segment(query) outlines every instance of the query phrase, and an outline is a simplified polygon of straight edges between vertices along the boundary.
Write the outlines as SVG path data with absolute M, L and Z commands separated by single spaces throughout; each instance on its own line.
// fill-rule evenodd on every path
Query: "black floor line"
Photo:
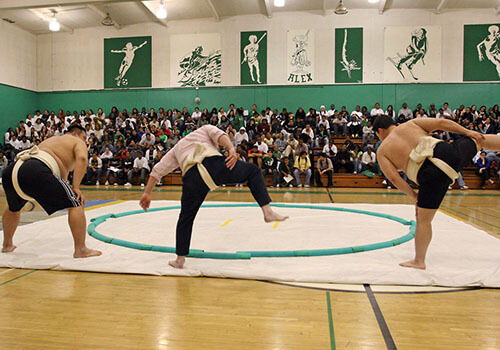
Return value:
M 380 308 L 377 302 L 374 294 L 369 284 L 364 284 L 365 289 L 369 300 L 375 315 L 381 331 L 388 350 L 393 350 L 397 349 L 386 322 L 384 318 Z
M 333 197 L 328 187 L 326 187 L 326 190 L 330 199 L 331 203 L 335 203 L 333 199 Z

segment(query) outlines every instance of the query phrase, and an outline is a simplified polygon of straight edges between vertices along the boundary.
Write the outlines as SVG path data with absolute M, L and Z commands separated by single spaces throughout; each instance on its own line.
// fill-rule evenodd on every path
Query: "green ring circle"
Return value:
M 271 206 L 281 208 L 288 208 L 311 209 L 349 212 L 379 217 L 395 221 L 410 227 L 408 234 L 395 239 L 383 242 L 358 246 L 338 248 L 303 250 L 273 251 L 238 251 L 234 253 L 212 252 L 207 252 L 203 250 L 191 249 L 187 257 L 199 258 L 222 259 L 249 259 L 253 257 L 288 257 L 336 255 L 363 252 L 391 247 L 404 243 L 414 238 L 416 226 L 415 220 L 408 221 L 402 218 L 387 214 L 361 210 L 337 207 L 318 206 L 294 204 L 271 204 Z M 103 242 L 134 249 L 170 253 L 175 253 L 175 248 L 171 247 L 142 244 L 109 237 L 102 234 L 96 231 L 96 227 L 109 219 L 145 213 L 143 210 L 136 210 L 117 214 L 108 214 L 91 219 L 87 231 L 90 236 Z M 256 203 L 252 204 L 207 204 L 200 206 L 203 208 L 224 208 L 247 207 L 259 207 Z M 165 210 L 181 209 L 181 205 L 149 209 L 148 212 L 153 212 Z

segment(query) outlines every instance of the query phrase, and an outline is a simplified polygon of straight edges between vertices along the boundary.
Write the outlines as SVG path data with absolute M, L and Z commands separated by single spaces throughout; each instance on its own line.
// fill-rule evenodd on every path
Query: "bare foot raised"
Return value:
M 426 267 L 425 263 L 420 263 L 415 261 L 417 260 L 409 260 L 411 261 L 404 262 L 399 264 L 400 266 L 405 267 L 419 269 L 425 270 L 426 268 Z
M 90 249 L 85 247 L 86 248 L 82 248 L 75 250 L 74 254 L 74 258 L 82 258 L 93 257 L 102 255 L 102 252 L 95 250 Z
M 2 253 L 14 252 L 13 251 L 17 248 L 15 245 L 12 245 L 8 246 L 4 246 L 2 249 Z
M 169 260 L 169 265 L 177 269 L 182 269 L 185 261 L 185 258 L 182 256 L 178 256 L 176 260 L 170 261 Z

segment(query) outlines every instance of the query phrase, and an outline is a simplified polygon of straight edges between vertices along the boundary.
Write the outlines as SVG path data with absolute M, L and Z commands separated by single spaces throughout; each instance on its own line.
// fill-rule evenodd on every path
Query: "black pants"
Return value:
M 208 194 L 209 189 L 203 180 L 198 170 L 197 166 L 193 166 L 183 177 L 183 190 L 181 200 L 181 210 L 177 224 L 176 233 L 176 255 L 184 256 L 189 253 L 189 248 L 191 239 L 193 223 L 199 209 Z M 253 164 L 241 161 L 237 161 L 235 167 L 230 171 L 226 166 L 224 156 L 217 156 L 204 159 L 203 164 L 208 171 L 216 185 L 241 183 L 248 182 L 248 186 L 254 198 L 261 207 L 270 203 L 271 201 L 266 188 L 265 182 L 260 169 Z
M 490 179 L 489 168 L 488 168 L 486 169 L 485 169 L 481 172 L 480 173 L 478 169 L 476 169 L 476 174 L 481 177 L 481 187 L 484 187 L 485 185 L 486 180 L 488 180 Z
M 321 179 L 321 175 L 319 171 L 320 170 L 315 170 L 315 177 L 317 186 L 322 187 L 323 187 L 323 185 Z M 333 171 L 330 170 L 325 172 L 325 175 L 326 173 L 328 179 L 328 183 L 327 187 L 333 187 L 332 178 Z

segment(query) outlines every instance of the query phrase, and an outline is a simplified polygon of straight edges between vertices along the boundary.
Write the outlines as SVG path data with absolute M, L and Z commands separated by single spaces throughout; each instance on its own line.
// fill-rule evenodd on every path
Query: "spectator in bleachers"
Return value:
M 361 164 L 363 152 L 361 150 L 359 145 L 355 145 L 355 146 L 354 150 L 350 151 L 351 159 L 353 163 L 354 174 L 361 173 L 362 169 L 362 164 Z
M 128 183 L 132 183 L 133 175 L 136 174 L 140 174 L 140 177 L 141 187 L 145 186 L 146 178 L 150 170 L 147 159 L 143 157 L 143 153 L 139 151 L 138 154 L 137 158 L 134 159 L 133 166 L 132 170 L 127 172 Z
M 287 143 L 285 139 L 284 138 L 284 134 L 280 132 L 278 138 L 275 139 L 274 144 L 274 148 L 278 150 L 282 153 L 284 152 L 287 146 Z
M 109 161 L 113 158 L 113 151 L 112 153 L 109 147 L 105 147 L 105 151 L 101 154 L 100 158 L 102 162 L 103 171 L 104 170 L 106 170 L 108 166 Z
M 106 186 L 110 184 L 110 176 L 113 175 L 114 183 L 115 186 L 119 185 L 118 184 L 118 180 L 119 174 L 122 170 L 122 162 L 119 157 L 117 152 L 109 161 L 106 172 L 106 180 L 105 184 Z
M 369 139 L 369 144 L 373 144 L 374 140 L 374 135 L 372 123 L 370 120 L 367 125 L 363 127 L 363 132 L 362 139 L 363 147 L 365 147 L 367 143 L 367 139 Z
M 368 146 L 366 151 L 363 153 L 361 161 L 362 167 L 361 171 L 365 171 L 368 170 L 372 172 L 376 171 L 375 166 L 376 168 L 376 155 L 371 146 Z
M 309 158 L 306 151 L 301 151 L 300 156 L 296 157 L 294 165 L 295 171 L 294 169 L 294 174 L 296 181 L 298 187 L 302 187 L 300 176 L 306 175 L 304 187 L 310 187 L 310 180 L 312 172 L 311 171 L 311 164 Z
M 354 169 L 353 163 L 351 160 L 351 156 L 349 152 L 347 144 L 343 143 L 341 150 L 337 152 L 337 155 L 334 162 L 334 168 L 336 173 L 338 173 L 341 168 L 345 169 L 347 173 L 353 173 Z
M 385 115 L 389 116 L 390 117 L 394 120 L 396 119 L 396 115 L 392 105 L 388 105 L 387 108 L 386 112 L 385 110 Z
M 314 146 L 319 148 L 324 146 L 324 145 L 328 143 L 329 137 L 329 133 L 328 131 L 322 123 L 319 127 L 319 129 L 317 132 L 314 144 Z
M 239 130 L 239 131 L 234 137 L 234 142 L 235 146 L 236 146 L 240 145 L 243 140 L 249 141 L 249 137 L 246 131 L 245 127 L 242 126 Z
M 9 163 L 7 158 L 2 151 L 1 153 L 0 151 L 0 185 L 2 182 L 2 175 L 4 171 L 7 167 Z
M 89 160 L 87 170 L 87 185 L 89 185 L 93 183 L 95 177 L 95 184 L 99 186 L 100 177 L 102 173 L 102 162 L 97 153 L 93 153 L 90 159 Z
M 145 157 L 148 163 L 149 168 L 150 168 L 151 170 L 154 165 L 154 160 L 157 154 L 157 151 L 154 146 L 150 146 L 146 152 L 144 157 Z
M 494 181 L 490 179 L 490 170 L 489 172 L 491 162 L 490 161 L 486 156 L 486 152 L 482 151 L 479 158 L 477 159 L 476 164 L 476 174 L 480 176 L 481 178 L 481 188 L 485 190 L 485 183 L 487 180 L 492 184 L 494 184 Z
M 330 139 L 329 139 L 327 144 L 323 147 L 322 152 L 323 153 L 331 160 L 333 160 L 336 156 L 337 152 L 337 148 L 334 142 L 333 138 L 332 138 Z
M 267 153 L 263 156 L 262 161 L 262 173 L 264 177 L 267 175 L 271 175 L 272 179 L 272 186 L 270 187 L 276 187 L 279 183 L 278 160 L 274 157 L 273 152 L 274 151 L 270 148 Z
M 336 114 L 336 115 L 332 122 L 331 129 L 333 128 L 333 133 L 336 138 L 339 134 L 339 130 L 341 131 L 343 136 L 346 136 L 347 128 L 347 120 L 341 115 L 340 114 Z
M 384 115 L 384 112 L 382 108 L 381 110 L 380 104 L 377 102 L 370 112 L 371 120 L 375 119 L 377 116 Z
M 362 127 L 361 126 L 361 121 L 358 116 L 357 114 L 353 114 L 350 116 L 350 120 L 347 124 L 348 132 L 351 136 L 352 137 L 358 137 L 360 136 Z
M 288 185 L 289 187 L 293 187 L 292 182 L 291 184 L 292 170 L 289 161 L 289 157 L 283 157 L 282 160 L 279 165 L 279 174 L 280 178 L 278 186 L 283 185 Z
M 262 162 L 263 152 L 258 149 L 258 145 L 256 144 L 254 144 L 251 149 L 249 149 L 247 156 L 248 157 L 248 161 L 256 165 L 260 168 L 262 168 Z
M 328 181 L 327 187 L 333 187 L 332 177 L 333 173 L 333 165 L 330 159 L 326 157 L 326 153 L 320 153 L 319 159 L 317 160 L 315 172 L 316 179 L 316 183 L 317 187 L 323 187 L 322 181 L 321 180 L 321 176 L 326 173 Z

